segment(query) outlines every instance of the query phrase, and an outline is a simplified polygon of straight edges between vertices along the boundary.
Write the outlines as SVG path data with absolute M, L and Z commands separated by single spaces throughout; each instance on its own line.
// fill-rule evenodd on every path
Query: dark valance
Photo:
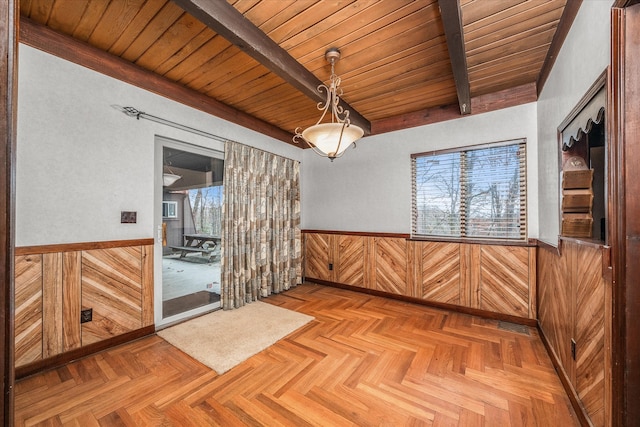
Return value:
M 589 133 L 594 124 L 599 124 L 603 121 L 605 116 L 606 96 L 606 91 L 603 87 L 587 104 L 576 116 L 562 131 L 562 150 L 565 151 L 573 146 L 575 142 L 581 139 L 583 135 Z

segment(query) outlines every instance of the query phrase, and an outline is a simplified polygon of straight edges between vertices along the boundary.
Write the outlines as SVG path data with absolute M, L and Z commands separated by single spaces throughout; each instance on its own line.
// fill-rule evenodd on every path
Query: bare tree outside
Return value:
M 515 146 L 504 146 L 466 152 L 467 160 L 467 185 L 466 234 L 476 237 L 495 237 L 516 238 L 520 237 L 520 213 L 519 192 L 520 188 L 519 173 L 520 168 L 519 147 Z
M 416 159 L 416 185 L 418 189 L 416 196 L 416 203 L 418 215 L 417 229 L 423 234 L 449 236 L 458 236 L 460 232 L 460 165 L 458 153 L 452 153 L 437 156 L 421 157 Z
M 223 192 L 223 186 L 215 186 L 189 190 L 189 196 L 193 209 L 193 217 L 196 233 L 207 234 L 217 236 L 221 236 Z
M 524 217 L 524 143 L 463 151 L 420 156 L 414 158 L 414 232 L 420 235 L 521 239 L 524 235 L 523 221 Z

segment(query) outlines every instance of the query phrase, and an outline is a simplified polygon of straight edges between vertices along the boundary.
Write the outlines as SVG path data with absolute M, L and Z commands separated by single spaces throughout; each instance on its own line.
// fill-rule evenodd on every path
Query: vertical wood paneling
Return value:
M 481 247 L 478 245 L 463 245 L 468 247 L 466 252 L 468 256 L 467 265 L 469 269 L 469 283 L 468 281 L 470 300 L 470 307 L 477 308 L 481 308 L 482 293 L 481 280 L 481 269 L 479 268 L 481 264 Z
M 609 149 L 612 168 L 610 173 L 609 216 L 614 265 L 614 276 L 615 280 L 613 320 L 616 333 L 613 340 L 614 358 L 614 412 L 617 425 L 634 425 L 640 422 L 640 348 L 640 284 L 640 183 L 638 170 L 640 166 L 640 106 L 638 99 L 640 88 L 640 5 L 637 1 L 618 1 L 617 6 L 625 2 L 627 7 L 622 11 L 615 11 L 615 24 L 612 45 L 612 73 L 613 77 L 611 111 L 607 110 L 608 118 L 613 118 L 611 128 L 614 140 Z
M 572 246 L 572 250 L 576 252 L 576 264 L 574 269 L 576 284 L 576 322 L 575 339 L 577 344 L 576 359 L 576 390 L 585 407 L 595 427 L 605 426 L 604 408 L 605 396 L 604 392 L 605 380 L 605 317 L 605 283 L 602 277 L 602 254 L 598 248 Z
M 375 259 L 376 249 L 375 250 L 376 242 L 376 237 L 368 237 L 365 241 L 365 252 L 366 256 L 365 275 L 365 284 L 368 289 L 376 289 L 376 283 L 375 285 L 376 275 L 376 263 Z
M 335 270 L 336 270 L 337 282 L 354 286 L 365 287 L 365 281 L 364 277 L 365 267 L 365 239 L 363 236 L 343 235 L 337 236 L 338 251 L 335 257 L 336 261 Z
M 527 247 L 482 245 L 481 250 L 481 261 L 480 265 L 481 277 L 481 284 L 480 309 L 524 317 L 529 317 L 529 291 L 528 264 L 529 256 Z
M 605 358 L 604 367 L 605 378 L 604 385 L 604 408 L 605 426 L 609 426 L 613 425 L 612 419 L 613 403 L 613 385 L 612 380 L 613 376 L 611 367 L 613 362 L 613 339 L 612 334 L 613 320 L 613 290 L 609 266 L 611 266 L 610 252 L 609 248 L 603 248 L 602 254 L 603 256 L 603 277 L 605 281 L 604 306 L 604 360 Z
M 403 295 L 407 294 L 407 240 L 403 238 L 387 238 L 375 237 L 375 289 L 380 291 Z
M 314 233 L 308 233 L 306 236 L 306 244 L 305 251 L 306 255 L 305 259 L 306 263 L 305 268 L 305 273 L 307 277 L 330 281 L 332 277 L 332 273 L 328 267 L 331 262 L 329 257 L 332 243 L 332 236 L 328 234 Z
M 154 324 L 154 305 L 153 260 L 154 249 L 153 245 L 145 245 L 141 247 L 142 253 L 142 281 L 142 300 L 141 304 L 142 314 L 142 327 L 149 326 Z
M 82 324 L 82 344 L 85 345 L 112 337 L 142 327 L 142 279 L 141 275 L 142 267 L 142 252 L 140 247 L 117 248 L 82 251 L 82 309 L 93 308 L 93 321 Z
M 47 358 L 59 354 L 63 352 L 63 253 L 48 253 L 43 255 L 43 358 Z
M 80 311 L 82 290 L 81 289 L 82 274 L 81 251 L 63 252 L 63 350 L 66 351 L 78 348 L 82 345 L 80 321 Z
M 424 299 L 439 302 L 459 305 L 461 301 L 460 254 L 460 244 L 456 243 L 426 242 L 420 242 L 421 250 L 421 283 L 418 296 Z
M 471 293 L 471 270 L 470 266 L 471 252 L 471 245 L 460 244 L 460 257 L 459 261 L 460 265 L 460 305 L 468 307 L 472 307 L 471 300 L 472 302 Z
M 537 252 L 537 248 L 531 246 L 528 250 L 528 280 L 529 296 L 528 300 L 529 306 L 529 318 L 537 319 L 537 301 L 536 288 L 537 278 L 536 271 L 537 269 L 536 264 Z
M 421 265 L 422 255 L 422 247 L 421 242 L 415 241 L 407 241 L 407 295 L 413 297 L 420 298 L 420 291 L 422 280 L 422 269 Z
M 16 256 L 15 263 L 15 365 L 19 366 L 42 359 L 42 304 L 43 300 L 42 291 L 42 256 L 38 255 Z

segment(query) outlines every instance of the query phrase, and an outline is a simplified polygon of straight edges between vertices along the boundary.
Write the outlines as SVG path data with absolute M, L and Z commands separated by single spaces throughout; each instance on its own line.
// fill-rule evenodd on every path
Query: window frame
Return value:
M 411 184 L 412 190 L 411 223 L 411 240 L 447 241 L 460 242 L 478 242 L 497 243 L 509 245 L 528 244 L 528 218 L 527 201 L 528 197 L 527 168 L 527 139 L 522 137 L 513 139 L 481 144 L 415 153 L 411 154 Z M 521 180 L 520 193 L 524 190 L 524 194 L 519 194 L 520 206 L 520 219 L 521 223 L 519 237 L 489 236 L 468 235 L 463 230 L 465 226 L 468 230 L 469 224 L 459 218 L 458 222 L 460 231 L 459 235 L 422 234 L 417 232 L 418 209 L 417 202 L 416 159 L 423 157 L 443 155 L 454 153 L 466 153 L 471 151 L 503 147 L 506 146 L 520 146 L 523 151 L 520 161 L 520 174 Z M 458 194 L 462 197 L 465 190 L 459 189 Z M 466 202 L 459 201 L 460 207 L 464 206 Z
M 177 219 L 178 217 L 178 202 L 176 201 L 162 201 L 162 215 L 163 219 Z

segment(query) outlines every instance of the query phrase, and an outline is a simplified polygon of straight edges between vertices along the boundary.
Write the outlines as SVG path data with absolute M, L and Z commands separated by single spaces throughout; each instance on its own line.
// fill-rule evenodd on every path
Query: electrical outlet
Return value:
M 92 308 L 87 309 L 81 310 L 80 322 L 81 324 L 84 323 L 91 322 L 92 320 Z
M 571 339 L 571 354 L 574 361 L 576 360 L 576 341 L 573 339 Z

